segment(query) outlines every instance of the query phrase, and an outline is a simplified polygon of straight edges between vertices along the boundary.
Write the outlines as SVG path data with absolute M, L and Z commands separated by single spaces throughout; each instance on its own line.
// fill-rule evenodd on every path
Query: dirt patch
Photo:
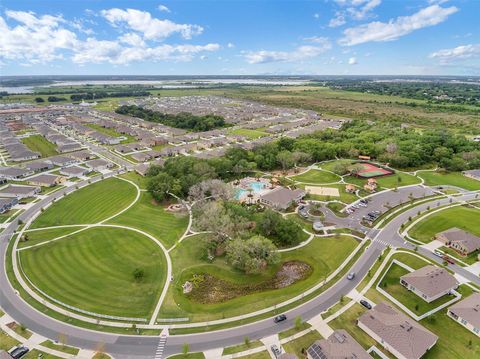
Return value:
M 201 274 L 202 279 L 196 283 L 191 293 L 187 295 L 193 301 L 204 304 L 212 304 L 224 302 L 238 297 L 262 291 L 279 289 L 287 287 L 310 276 L 312 272 L 312 268 L 306 263 L 298 261 L 290 261 L 284 263 L 272 278 L 263 282 L 254 284 L 238 285 L 234 283 L 220 279 L 210 274 Z

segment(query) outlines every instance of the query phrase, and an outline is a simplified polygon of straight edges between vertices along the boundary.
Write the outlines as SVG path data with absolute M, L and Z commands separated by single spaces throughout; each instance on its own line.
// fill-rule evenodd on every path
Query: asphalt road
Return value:
M 266 319 L 239 327 L 214 332 L 168 337 L 164 357 L 181 351 L 183 343 L 189 343 L 191 351 L 199 351 L 238 344 L 243 342 L 245 336 L 249 336 L 252 340 L 271 335 L 292 327 L 295 316 L 301 316 L 303 320 L 308 320 L 325 310 L 338 301 L 341 296 L 347 294 L 361 281 L 387 244 L 397 247 L 402 247 L 412 249 L 413 245 L 404 242 L 398 232 L 401 224 L 406 221 L 409 216 L 414 216 L 418 210 L 425 210 L 427 206 L 434 208 L 437 202 L 444 205 L 449 203 L 449 198 L 423 203 L 403 213 L 391 221 L 380 231 L 371 231 L 370 236 L 376 235 L 375 239 L 359 258 L 352 268 L 356 273 L 356 277 L 350 281 L 344 277 L 330 288 L 315 298 L 291 310 L 286 312 L 288 320 L 280 324 L 274 324 L 272 319 Z M 37 311 L 24 302 L 15 292 L 8 282 L 5 271 L 0 271 L 0 304 L 4 310 L 18 322 L 22 323 L 33 331 L 51 339 L 56 340 L 60 334 L 64 335 L 70 345 L 95 350 L 101 344 L 106 352 L 110 353 L 117 358 L 154 358 L 156 349 L 159 341 L 159 337 L 149 336 L 132 336 L 103 333 L 75 327 L 48 317 Z M 41 209 L 55 198 L 59 198 L 66 192 L 73 191 L 75 188 L 65 188 L 54 193 L 33 206 L 17 218 L 25 222 Z M 17 220 L 4 230 L 0 244 L 0 263 L 5 267 L 5 258 L 8 241 L 17 228 Z M 452 270 L 480 285 L 480 279 L 462 268 L 457 266 L 451 266 Z M 420 248 L 418 252 L 438 262 L 442 260 L 431 253 Z M 475 194 L 466 194 L 461 197 L 456 197 L 454 201 L 474 199 Z M 93 177 L 92 181 L 100 180 Z M 80 186 L 87 183 L 79 182 Z

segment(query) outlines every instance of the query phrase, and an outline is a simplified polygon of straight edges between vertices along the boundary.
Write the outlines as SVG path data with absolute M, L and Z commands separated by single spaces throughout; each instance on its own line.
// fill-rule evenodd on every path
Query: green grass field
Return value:
M 425 171 L 418 172 L 418 176 L 424 179 L 426 185 L 433 186 L 450 185 L 466 189 L 467 190 L 480 190 L 480 181 L 475 180 L 464 176 L 461 172 L 449 172 L 445 173 L 441 172 Z
M 134 137 L 127 134 L 121 134 L 110 128 L 105 128 L 97 124 L 91 123 L 85 125 L 99 132 L 112 137 L 126 137 L 126 139 L 121 141 L 121 143 L 129 143 L 137 141 Z
M 269 135 L 268 134 L 268 133 L 261 131 L 253 129 L 238 128 L 236 129 L 230 130 L 229 133 L 235 135 L 240 135 L 245 137 L 248 139 L 255 139 Z
M 147 177 L 144 177 L 133 171 L 132 171 L 119 175 L 119 177 L 129 180 L 135 183 L 141 189 L 147 189 L 147 185 L 148 179 Z
M 335 183 L 341 180 L 339 176 L 330 172 L 320 170 L 312 169 L 300 175 L 291 177 L 292 180 L 304 183 L 320 184 L 331 183 Z
M 32 228 L 39 228 L 53 226 L 73 224 L 86 224 L 95 223 L 111 216 L 125 208 L 135 199 L 136 193 L 135 187 L 126 181 L 114 178 L 109 178 L 80 189 L 53 204 L 44 211 L 33 223 Z
M 379 187 L 392 189 L 398 187 L 416 184 L 422 183 L 420 179 L 410 174 L 399 172 L 397 172 L 391 175 L 376 178 Z M 364 179 L 352 176 L 348 176 L 344 178 L 346 182 L 354 184 L 363 187 L 363 185 L 367 183 L 367 179 Z
M 456 206 L 458 207 L 448 208 L 433 214 L 420 221 L 409 232 L 410 236 L 422 242 L 427 243 L 433 239 L 434 235 L 445 230 L 455 227 L 468 231 L 480 237 L 480 221 L 478 220 L 480 217 L 480 210 L 473 208 L 469 208 L 462 206 Z
M 4 331 L 0 330 L 0 350 L 4 350 L 7 351 L 20 343 L 17 340 L 10 336 L 6 333 Z
M 31 246 L 40 243 L 62 236 L 73 232 L 78 230 L 83 227 L 68 227 L 66 228 L 56 228 L 32 231 L 28 231 L 24 234 L 27 235 L 28 239 L 27 241 L 19 241 L 18 248 L 22 248 Z
M 147 318 L 154 309 L 165 280 L 166 266 L 163 254 L 157 244 L 139 233 L 122 229 L 101 227 L 90 229 L 55 242 L 20 252 L 21 263 L 28 278 L 39 288 L 51 296 L 65 303 L 79 308 L 97 313 L 120 316 Z M 140 280 L 134 280 L 133 271 L 138 268 L 144 270 L 144 277 Z
M 142 192 L 141 196 L 138 202 L 128 210 L 107 223 L 124 225 L 130 227 L 142 230 L 152 235 L 158 239 L 168 248 L 172 246 L 178 240 L 185 230 L 188 224 L 188 215 L 186 212 L 181 214 L 176 214 L 166 211 L 163 206 L 156 204 L 149 192 Z
M 175 280 L 168 293 L 161 310 L 160 317 L 190 317 L 192 321 L 210 320 L 243 314 L 279 303 L 300 293 L 313 286 L 324 279 L 338 267 L 354 249 L 359 244 L 353 238 L 340 236 L 336 237 L 316 238 L 306 246 L 296 250 L 282 253 L 281 262 L 296 260 L 306 262 L 312 267 L 313 271 L 309 277 L 285 288 L 253 293 L 232 299 L 222 303 L 208 304 L 201 304 L 190 300 L 182 294 L 181 285 L 194 273 L 208 273 L 221 279 L 240 284 L 251 283 L 259 283 L 270 279 L 279 268 L 280 264 L 271 267 L 259 274 L 248 275 L 232 268 L 223 257 L 217 258 L 211 263 L 205 260 L 202 237 L 196 236 L 185 240 L 170 253 L 172 258 L 173 266 L 173 273 Z
M 304 354 L 303 355 L 303 350 L 306 350 L 310 346 L 317 340 L 323 339 L 318 331 L 314 330 L 302 336 L 283 345 L 284 348 L 287 353 L 291 353 L 295 354 L 298 358 L 302 358 Z
M 41 154 L 41 157 L 48 157 L 53 156 L 58 154 L 55 144 L 50 142 L 41 135 L 33 135 L 22 139 L 22 142 L 30 149 Z
M 335 160 L 319 163 L 318 162 L 317 166 L 325 170 L 334 172 L 334 170 L 337 164 L 347 164 L 349 165 L 353 163 L 353 161 L 348 159 L 338 159 L 340 160 Z

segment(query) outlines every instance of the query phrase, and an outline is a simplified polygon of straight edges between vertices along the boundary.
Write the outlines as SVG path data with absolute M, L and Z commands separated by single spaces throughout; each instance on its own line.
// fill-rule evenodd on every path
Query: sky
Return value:
M 271 0 L 174 1 L 70 0 L 1 0 L 0 5 L 0 75 L 289 75 L 480 75 L 480 0 L 319 0 L 301 1 Z

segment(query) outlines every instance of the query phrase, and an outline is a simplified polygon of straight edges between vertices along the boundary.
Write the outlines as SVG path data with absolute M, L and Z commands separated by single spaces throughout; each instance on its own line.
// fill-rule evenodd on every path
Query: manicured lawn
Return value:
M 20 343 L 15 339 L 10 336 L 2 330 L 0 330 L 0 350 L 4 350 L 7 351 Z
M 79 308 L 97 313 L 112 315 L 144 318 L 152 312 L 165 281 L 166 264 L 163 254 L 157 244 L 141 234 L 123 229 L 102 227 L 89 229 L 61 240 L 38 247 L 21 251 L 20 258 L 25 273 L 34 284 L 49 295 L 65 303 Z M 136 281 L 133 274 L 136 269 L 144 270 L 144 277 Z
M 458 206 L 456 207 L 448 208 L 440 211 L 429 216 L 417 223 L 409 232 L 410 236 L 422 242 L 427 243 L 433 239 L 434 235 L 445 230 L 455 227 L 468 231 L 480 237 L 480 210 L 463 206 Z
M 268 352 L 267 351 L 264 351 L 260 352 L 252 354 L 245 356 L 240 357 L 237 359 L 270 359 L 270 356 Z
M 19 241 L 18 248 L 28 247 L 33 245 L 47 241 L 73 232 L 84 227 L 69 227 L 65 228 L 56 228 L 40 230 L 30 231 L 24 232 L 28 239 L 27 241 Z
M 418 296 L 410 291 L 400 284 L 400 277 L 409 273 L 406 269 L 394 263 L 387 272 L 380 284 L 380 288 L 381 288 L 391 295 L 410 310 L 417 315 L 421 315 L 455 298 L 453 295 L 446 295 L 437 299 L 430 303 L 428 303 Z
M 298 358 L 302 358 L 304 354 L 302 352 L 303 349 L 307 350 L 306 349 L 313 344 L 317 340 L 319 340 L 323 338 L 318 331 L 314 330 L 301 337 L 289 342 L 284 344 L 283 347 L 286 352 L 296 354 Z
M 352 160 L 346 159 L 339 159 L 341 160 L 327 161 L 329 162 L 319 163 L 317 166 L 328 171 L 330 171 L 334 172 L 334 170 L 337 164 L 352 164 L 353 162 Z
M 416 184 L 418 184 L 422 181 L 419 178 L 410 174 L 401 172 L 397 172 L 391 175 L 380 177 L 375 178 L 377 182 L 379 187 L 392 189 L 398 187 Z M 363 187 L 367 182 L 367 180 L 352 176 L 345 177 L 345 181 L 359 186 L 363 188 Z
M 426 172 L 420 171 L 417 175 L 425 180 L 425 184 L 431 186 L 446 185 L 450 185 L 459 187 L 463 188 L 467 190 L 480 190 L 480 181 L 465 177 L 462 173 L 458 172 L 445 172 L 424 171 Z
M 41 157 L 49 157 L 58 154 L 56 149 L 56 145 L 50 142 L 41 135 L 33 135 L 22 139 L 22 141 L 27 147 L 33 151 L 41 154 Z
M 135 183 L 141 189 L 147 189 L 148 178 L 144 177 L 133 171 L 131 171 L 118 176 L 120 177 L 131 181 Z
M 291 179 L 299 182 L 316 184 L 333 183 L 337 182 L 340 180 L 339 176 L 330 172 L 323 171 L 321 170 L 311 169 L 306 172 L 302 174 L 291 177 Z
M 79 351 L 79 349 L 58 343 L 55 343 L 50 340 L 46 340 L 46 341 L 40 344 L 43 346 L 52 349 L 67 353 L 73 355 L 77 355 Z
M 453 249 L 445 246 L 440 248 L 443 251 L 456 258 L 469 265 L 475 264 L 478 260 L 478 256 L 480 252 L 479 250 L 477 250 L 473 252 L 466 256 L 461 255 Z
M 211 320 L 243 314 L 279 303 L 303 292 L 325 278 L 336 269 L 357 246 L 358 242 L 351 238 L 342 236 L 322 238 L 315 238 L 306 246 L 296 250 L 282 253 L 281 262 L 296 260 L 308 263 L 312 268 L 312 274 L 307 278 L 281 289 L 263 291 L 252 293 L 223 302 L 212 304 L 201 304 L 187 298 L 182 292 L 181 285 L 195 273 L 207 273 L 219 278 L 239 285 L 264 282 L 270 279 L 280 267 L 281 263 L 271 267 L 259 274 L 253 274 L 247 275 L 231 267 L 223 257 L 216 258 L 212 263 L 205 260 L 205 251 L 202 236 L 194 236 L 185 240 L 170 253 L 173 264 L 173 273 L 175 280 L 170 288 L 161 310 L 160 317 L 189 317 L 192 321 Z
M 33 223 L 32 228 L 39 228 L 53 226 L 73 224 L 86 224 L 95 223 L 111 216 L 125 208 L 135 199 L 136 193 L 134 186 L 127 182 L 116 178 L 109 178 L 80 189 L 51 205 Z
M 40 358 L 45 359 L 60 359 L 62 358 L 51 354 L 50 354 L 40 351 L 36 349 L 32 349 L 34 350 L 30 350 L 24 357 L 21 358 L 28 359 L 36 359 Z
M 181 354 L 168 357 L 168 359 L 205 359 L 205 357 L 203 353 L 201 352 L 197 352 L 199 353 L 195 353 Z
M 237 128 L 239 129 L 234 129 L 228 132 L 235 135 L 240 135 L 245 137 L 249 139 L 256 139 L 268 135 L 268 133 L 261 131 L 253 129 Z
M 263 346 L 264 345 L 260 340 L 256 340 L 248 343 L 248 345 L 246 344 L 242 344 L 234 346 L 224 348 L 223 355 L 225 355 L 237 353 L 252 349 Z
M 185 230 L 188 224 L 188 214 L 184 212 L 180 214 L 175 214 L 166 210 L 161 204 L 156 204 L 149 192 L 142 192 L 141 196 L 138 202 L 127 211 L 109 221 L 108 223 L 124 225 L 142 230 L 152 235 L 158 239 L 168 248 L 172 246 L 181 236 Z
M 302 322 L 300 326 L 297 328 L 298 327 L 293 327 L 282 332 L 278 333 L 279 337 L 279 339 L 282 339 L 287 338 L 295 334 L 307 329 L 311 327 L 311 325 L 306 322 Z
M 127 134 L 121 134 L 110 128 L 105 128 L 97 124 L 96 124 L 90 123 L 92 124 L 87 124 L 85 125 L 99 132 L 112 137 L 126 137 L 126 139 L 121 141 L 121 143 L 126 143 L 135 142 L 136 140 L 135 138 Z

